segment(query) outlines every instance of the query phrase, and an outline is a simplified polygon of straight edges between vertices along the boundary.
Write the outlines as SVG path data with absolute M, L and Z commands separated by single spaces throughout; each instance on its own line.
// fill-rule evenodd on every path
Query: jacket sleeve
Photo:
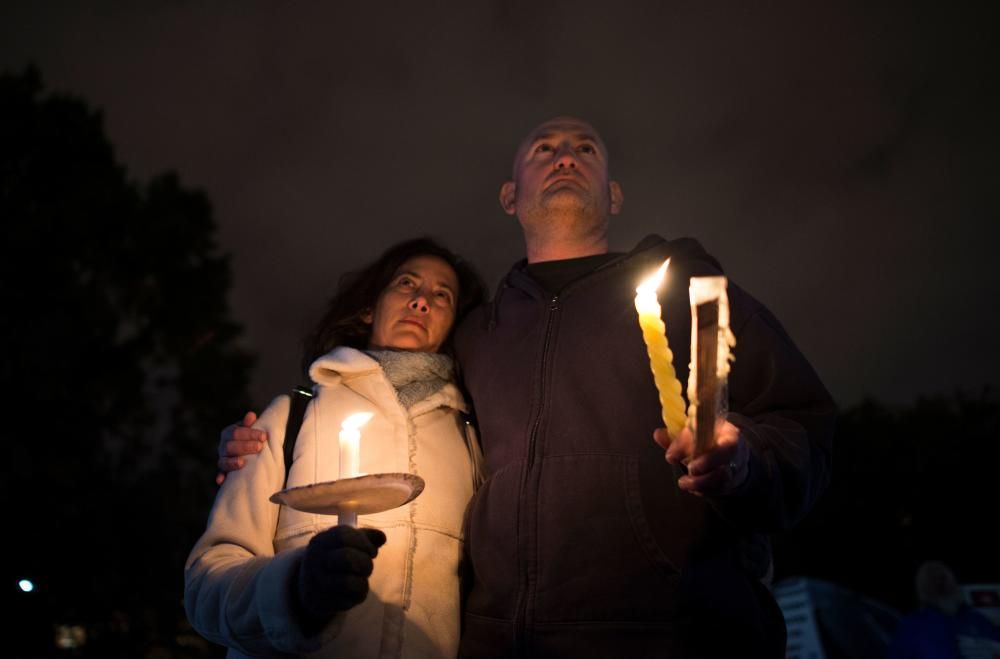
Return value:
M 739 428 L 750 447 L 749 476 L 735 493 L 712 500 L 718 511 L 738 528 L 760 532 L 773 532 L 790 528 L 808 512 L 829 483 L 833 434 L 836 411 L 834 403 L 813 369 L 771 313 L 745 293 L 736 288 L 734 304 L 734 321 L 741 316 L 740 327 L 734 326 L 737 342 L 730 380 L 730 412 L 727 419 Z
M 286 653 L 299 654 L 316 650 L 339 631 L 344 616 L 339 615 L 318 635 L 306 636 L 294 613 L 291 584 L 304 547 L 275 555 L 273 542 L 277 526 L 279 506 L 269 501 L 269 496 L 283 487 L 285 472 L 283 452 L 284 431 L 290 405 L 288 396 L 280 396 L 273 401 L 254 426 L 267 432 L 269 438 L 260 454 L 247 456 L 245 468 L 228 474 L 212 508 L 206 530 L 188 557 L 185 569 L 185 608 L 191 624 L 205 638 L 252 656 L 279 656 Z

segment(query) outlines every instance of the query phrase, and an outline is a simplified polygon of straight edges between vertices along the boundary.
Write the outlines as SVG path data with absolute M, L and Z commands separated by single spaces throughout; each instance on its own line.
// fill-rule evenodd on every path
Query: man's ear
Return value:
M 609 181 L 610 213 L 614 215 L 620 213 L 624 200 L 624 196 L 623 191 L 620 185 L 617 181 Z
M 501 205 L 505 213 L 513 216 L 516 212 L 516 184 L 512 181 L 507 181 L 500 187 L 499 200 Z

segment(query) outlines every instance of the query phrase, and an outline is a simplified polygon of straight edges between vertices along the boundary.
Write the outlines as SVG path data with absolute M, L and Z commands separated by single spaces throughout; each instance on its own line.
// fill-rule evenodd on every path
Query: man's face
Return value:
M 583 228 L 599 225 L 605 228 L 608 215 L 618 213 L 621 203 L 621 191 L 618 184 L 608 179 L 608 160 L 606 148 L 596 130 L 585 121 L 571 117 L 558 117 L 542 123 L 522 142 L 515 157 L 513 179 L 502 186 L 500 200 L 507 214 L 516 214 L 525 228 L 553 222 L 563 218 L 572 220 Z

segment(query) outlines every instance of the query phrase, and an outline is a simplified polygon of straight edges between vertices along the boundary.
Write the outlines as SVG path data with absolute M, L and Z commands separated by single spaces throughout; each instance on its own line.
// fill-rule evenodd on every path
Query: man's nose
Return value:
M 408 307 L 412 310 L 421 313 L 427 313 L 429 310 L 429 306 L 426 298 L 422 293 L 418 294 L 409 302 Z
M 576 165 L 576 153 L 570 144 L 561 144 L 557 151 L 554 165 L 556 169 L 569 168 L 575 169 Z

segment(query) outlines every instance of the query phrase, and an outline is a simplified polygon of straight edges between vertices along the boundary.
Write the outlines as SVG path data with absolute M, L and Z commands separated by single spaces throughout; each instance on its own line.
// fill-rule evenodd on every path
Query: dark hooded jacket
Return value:
M 807 512 L 829 481 L 834 405 L 817 375 L 770 312 L 730 281 L 731 326 L 737 341 L 729 385 L 729 421 L 739 427 L 751 449 L 749 476 L 736 493 L 712 499 L 683 493 L 675 484 L 683 469 L 669 465 L 651 435 L 662 424 L 659 404 L 633 302 L 637 283 L 668 256 L 672 258 L 668 279 L 659 294 L 675 367 L 685 391 L 689 360 L 691 320 L 687 289 L 689 277 L 721 274 L 721 266 L 692 239 L 669 241 L 651 235 L 630 253 L 614 259 L 551 296 L 517 263 L 501 284 L 492 303 L 469 315 L 457 332 L 456 349 L 466 387 L 471 395 L 485 453 L 487 480 L 469 505 L 465 554 L 470 586 L 465 604 L 461 656 L 615 657 L 783 656 L 785 634 L 782 616 L 762 581 L 770 562 L 766 533 L 789 528 Z

